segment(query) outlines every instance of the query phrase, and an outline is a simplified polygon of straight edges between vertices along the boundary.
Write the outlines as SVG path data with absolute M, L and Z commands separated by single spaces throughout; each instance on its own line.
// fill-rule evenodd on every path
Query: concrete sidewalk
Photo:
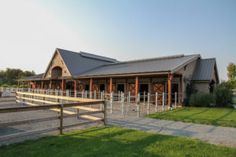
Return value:
M 165 120 L 160 120 L 148 118 L 137 118 L 133 117 L 121 118 L 111 118 L 111 116 L 108 120 L 108 124 L 121 126 L 127 128 L 141 130 L 149 132 L 164 134 L 168 135 L 181 136 L 185 136 L 202 140 L 212 144 L 216 144 L 221 145 L 232 147 L 236 147 L 236 128 L 224 127 L 220 127 L 216 126 L 199 124 L 189 123 L 180 122 Z

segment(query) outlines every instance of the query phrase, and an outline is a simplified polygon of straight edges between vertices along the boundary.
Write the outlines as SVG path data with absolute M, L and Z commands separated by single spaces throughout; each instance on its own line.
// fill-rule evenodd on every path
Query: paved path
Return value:
M 179 122 L 172 121 L 166 120 L 160 120 L 148 118 L 136 118 L 132 117 L 124 118 L 119 118 L 115 117 L 117 118 L 109 118 L 108 123 L 109 124 L 116 125 L 132 129 L 142 130 L 144 131 L 163 134 L 169 135 L 180 136 L 185 136 L 195 138 L 209 143 L 223 145 L 232 147 L 236 147 L 236 128 L 222 127 L 213 126 L 209 125 L 198 124 Z

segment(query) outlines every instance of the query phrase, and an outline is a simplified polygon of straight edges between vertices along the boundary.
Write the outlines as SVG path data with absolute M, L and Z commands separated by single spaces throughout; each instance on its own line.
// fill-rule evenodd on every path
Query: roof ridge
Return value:
M 183 57 L 190 56 L 199 56 L 199 54 L 195 54 L 189 55 L 180 54 L 178 55 L 173 55 L 167 56 L 157 57 L 151 58 L 141 59 L 131 60 L 125 61 L 121 61 L 117 63 L 113 63 L 104 65 L 105 66 L 112 65 L 121 64 L 132 63 L 139 62 L 152 61 L 156 60 L 171 59 Z
M 62 52 L 59 50 L 65 51 L 76 54 L 77 55 L 81 55 L 81 56 L 90 58 L 97 59 L 105 61 L 113 62 L 117 62 L 119 61 L 113 58 L 108 57 L 100 55 L 97 55 L 95 54 L 82 51 L 77 52 L 70 50 L 63 49 L 61 48 L 56 48 L 60 51 L 58 52 Z
M 82 51 L 80 51 L 80 54 L 85 57 L 89 57 L 98 59 L 107 61 L 118 62 L 118 60 L 113 58 L 108 57 L 100 55 L 97 55 L 95 54 Z

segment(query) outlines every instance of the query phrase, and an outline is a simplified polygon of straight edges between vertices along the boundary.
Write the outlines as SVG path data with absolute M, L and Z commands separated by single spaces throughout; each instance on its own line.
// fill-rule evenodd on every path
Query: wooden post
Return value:
M 49 85 L 49 89 L 53 88 L 52 87 L 52 80 L 50 80 Z
M 178 93 L 179 100 L 178 98 L 179 102 L 177 103 L 181 104 L 183 101 L 183 85 L 182 80 L 183 82 L 182 77 L 181 75 L 180 80 L 180 91 L 178 92 L 179 94 Z
M 89 98 L 92 98 L 93 84 L 93 80 L 94 79 L 90 78 L 89 87 L 89 91 L 90 89 L 89 96 L 90 94 Z
M 147 102 L 148 100 L 147 105 L 147 114 L 150 114 L 150 93 L 148 93 L 148 98 Z
M 175 108 L 177 108 L 177 92 L 175 92 Z
M 163 91 L 162 96 L 162 111 L 164 111 L 165 103 L 165 93 Z
M 45 82 L 41 81 L 41 89 L 44 89 L 44 83 Z
M 74 80 L 74 97 L 77 97 L 77 82 L 78 81 Z
M 60 124 L 59 131 L 60 129 L 60 134 L 63 134 L 63 104 L 61 104 L 60 109 Z
M 109 93 L 112 93 L 113 91 L 112 86 L 113 82 L 112 84 L 112 78 L 110 78 L 109 85 Z
M 143 102 L 145 106 L 146 103 L 146 92 L 144 90 L 143 97 Z
M 110 95 L 110 113 L 112 113 L 113 107 L 113 92 L 111 92 Z
M 168 106 L 172 108 L 172 99 L 171 101 L 172 94 L 171 96 L 172 92 L 171 94 L 172 90 L 172 83 L 173 75 L 172 74 L 168 74 Z
M 124 93 L 122 91 L 121 96 L 121 108 L 122 116 L 124 116 L 124 102 L 125 98 L 124 97 Z
M 107 100 L 103 103 L 104 105 L 104 125 L 108 124 L 107 123 L 107 107 L 109 102 Z
M 137 109 L 137 117 L 140 117 L 140 102 L 139 104 L 140 100 L 140 94 L 138 93 L 136 101 Z
M 137 98 L 139 91 L 139 81 L 137 76 L 135 79 L 135 95 Z
M 61 85 L 61 89 L 64 93 L 65 87 L 65 81 L 66 80 L 62 79 Z
M 156 92 L 155 95 L 155 112 L 159 111 L 158 110 L 158 92 Z

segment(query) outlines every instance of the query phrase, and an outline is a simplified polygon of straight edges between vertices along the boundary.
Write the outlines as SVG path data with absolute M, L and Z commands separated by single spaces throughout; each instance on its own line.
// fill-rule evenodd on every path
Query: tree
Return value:
M 4 84 L 9 85 L 15 85 L 17 84 L 17 80 L 23 78 L 35 75 L 35 72 L 33 71 L 23 71 L 20 69 L 14 69 L 8 68 L 4 71 L 5 70 L 0 71 L 0 85 Z
M 228 70 L 227 76 L 228 74 L 228 80 L 230 81 L 235 80 L 236 76 L 236 65 L 233 63 L 229 63 L 229 65 L 227 67 L 227 72 Z

